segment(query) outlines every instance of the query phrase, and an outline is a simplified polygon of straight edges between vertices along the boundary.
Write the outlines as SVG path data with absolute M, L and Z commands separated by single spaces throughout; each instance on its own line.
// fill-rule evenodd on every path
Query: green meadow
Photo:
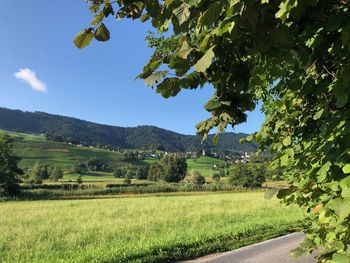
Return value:
M 214 165 L 218 165 L 226 163 L 225 162 L 221 160 L 215 158 L 204 156 L 202 156 L 197 159 L 188 159 L 187 161 L 188 167 L 188 171 L 190 172 L 195 170 L 199 172 L 204 176 L 207 177 L 211 177 L 216 171 L 212 168 L 214 168 Z
M 12 201 L 0 203 L 0 262 L 155 262 L 172 262 L 220 251 L 228 250 L 286 233 L 301 225 L 304 213 L 296 207 L 284 207 L 276 200 L 265 200 L 263 191 L 256 192 L 203 194 L 141 196 L 127 197 L 123 196 L 106 199 L 80 200 L 38 201 Z

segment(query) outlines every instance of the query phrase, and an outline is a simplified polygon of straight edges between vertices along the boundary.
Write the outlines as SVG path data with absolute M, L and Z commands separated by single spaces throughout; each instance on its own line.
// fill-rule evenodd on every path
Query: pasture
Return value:
M 0 203 L 0 254 L 1 262 L 172 262 L 214 252 L 227 250 L 286 233 L 301 224 L 304 213 L 298 207 L 284 207 L 276 200 L 265 200 L 263 190 L 258 192 L 170 195 L 129 197 L 123 196 L 107 199 L 80 200 L 38 201 L 13 201 Z
M 211 177 L 216 171 L 213 169 L 214 165 L 220 165 L 226 163 L 223 161 L 215 158 L 204 156 L 202 156 L 197 159 L 188 159 L 187 161 L 188 167 L 188 171 L 190 172 L 195 170 L 199 172 L 204 176 L 207 177 Z

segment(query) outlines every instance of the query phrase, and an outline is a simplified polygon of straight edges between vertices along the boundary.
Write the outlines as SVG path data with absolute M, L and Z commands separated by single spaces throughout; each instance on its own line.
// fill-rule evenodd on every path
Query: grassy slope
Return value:
M 215 158 L 204 156 L 200 156 L 196 161 L 193 159 L 188 159 L 187 161 L 188 167 L 188 171 L 190 172 L 194 170 L 198 171 L 199 172 L 204 176 L 208 177 L 212 176 L 215 172 L 215 170 L 213 170 L 213 167 L 216 163 L 216 165 L 224 163 L 224 161 Z
M 0 130 L 0 134 L 7 134 L 15 139 L 14 149 L 14 153 L 21 158 L 20 166 L 23 168 L 29 168 L 33 166 L 35 162 L 39 162 L 42 165 L 59 166 L 65 169 L 70 169 L 76 160 L 80 160 L 84 161 L 94 157 L 104 161 L 112 166 L 116 165 L 123 166 L 130 164 L 134 164 L 139 165 L 144 163 L 142 161 L 130 162 L 121 161 L 122 154 L 97 148 L 83 147 L 79 147 L 65 143 L 51 141 L 47 141 L 44 136 L 33 135 Z M 83 179 L 86 182 L 102 181 L 109 182 L 121 181 L 121 179 L 114 178 L 111 173 L 103 173 L 103 172 L 84 176 Z M 67 173 L 62 181 L 76 180 L 77 175 Z
M 92 157 L 95 157 L 104 161 L 110 164 L 122 163 L 120 154 L 105 150 L 95 148 L 79 147 L 65 143 L 51 141 L 47 141 L 43 136 L 39 136 L 5 131 L 0 130 L 0 134 L 8 134 L 15 139 L 15 147 L 14 152 L 23 159 L 20 164 L 23 167 L 31 167 L 35 162 L 39 161 L 43 165 L 57 165 L 66 168 L 70 168 L 77 159 L 82 160 L 87 160 Z
M 132 163 L 122 161 L 119 153 L 109 151 L 95 148 L 79 147 L 59 142 L 47 141 L 44 136 L 40 136 L 28 134 L 18 133 L 0 130 L 0 135 L 5 133 L 15 138 L 15 153 L 22 158 L 20 165 L 24 168 L 32 167 L 37 160 L 42 165 L 57 165 L 63 168 L 67 169 L 71 168 L 76 160 L 87 160 L 92 157 L 103 160 L 111 165 L 118 165 L 122 166 Z M 195 170 L 208 177 L 214 174 L 213 165 L 223 163 L 221 160 L 214 158 L 201 156 L 196 162 L 192 159 L 188 159 L 188 172 Z M 115 180 L 110 173 L 103 173 L 93 176 L 84 176 L 84 181 L 115 181 Z M 139 161 L 131 164 L 139 164 L 144 163 L 150 164 L 158 160 L 153 159 L 149 159 L 151 160 Z M 66 175 L 64 181 L 76 179 L 77 175 Z
M 43 201 L 11 202 L 0 203 L 0 257 L 3 262 L 170 262 L 234 248 L 285 233 L 300 223 L 304 213 L 297 208 L 293 207 L 282 207 L 277 200 L 264 200 L 262 192 L 248 192 L 242 193 L 175 196 L 139 197 L 93 200 Z

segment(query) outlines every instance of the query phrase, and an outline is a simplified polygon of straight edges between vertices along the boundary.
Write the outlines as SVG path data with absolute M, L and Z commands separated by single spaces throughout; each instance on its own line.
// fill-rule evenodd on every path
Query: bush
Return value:
M 123 181 L 123 184 L 128 184 L 126 185 L 131 184 L 131 180 L 129 178 L 125 178 Z
M 215 173 L 214 175 L 213 173 L 212 180 L 215 182 L 219 182 L 221 178 L 220 177 L 219 173 Z
M 194 171 L 183 180 L 187 183 L 189 183 L 197 185 L 201 185 L 205 184 L 205 177 L 201 175 L 198 171 Z
M 78 174 L 80 175 L 77 177 L 77 182 L 78 184 L 82 184 L 83 182 L 82 175 Z

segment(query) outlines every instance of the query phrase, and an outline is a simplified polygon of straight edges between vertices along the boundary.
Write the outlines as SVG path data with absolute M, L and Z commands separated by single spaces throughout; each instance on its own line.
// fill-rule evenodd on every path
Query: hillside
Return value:
M 247 136 L 247 134 L 239 133 L 225 133 L 221 135 L 218 145 L 214 146 L 212 143 L 211 136 L 202 145 L 200 136 L 189 135 L 185 135 L 153 126 L 141 126 L 129 128 L 99 124 L 74 118 L 56 115 L 40 112 L 26 112 L 19 110 L 13 110 L 4 108 L 0 108 L 0 129 L 12 131 L 39 134 L 44 134 L 52 140 L 70 142 L 77 144 L 90 145 L 94 146 L 99 145 L 109 145 L 113 147 L 135 149 L 155 147 L 162 148 L 167 151 L 193 151 L 203 149 L 210 150 L 208 149 L 227 150 L 241 152 L 252 152 L 256 150 L 256 145 L 252 144 L 240 144 L 239 140 Z

